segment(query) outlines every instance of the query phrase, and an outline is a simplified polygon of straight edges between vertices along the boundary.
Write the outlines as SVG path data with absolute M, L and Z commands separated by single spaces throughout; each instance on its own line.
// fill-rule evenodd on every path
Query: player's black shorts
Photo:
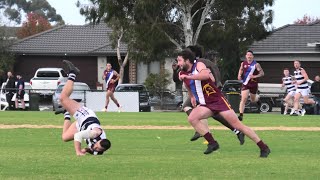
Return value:
M 24 98 L 25 91 L 23 89 L 19 95 L 18 91 L 17 94 L 16 98 L 19 100 L 23 100 Z

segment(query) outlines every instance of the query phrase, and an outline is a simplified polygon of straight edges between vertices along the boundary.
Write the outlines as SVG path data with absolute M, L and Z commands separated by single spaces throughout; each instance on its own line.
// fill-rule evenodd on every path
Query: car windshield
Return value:
M 37 73 L 37 77 L 60 77 L 59 72 L 57 71 L 38 71 Z
M 232 91 L 237 92 L 239 92 L 241 89 L 241 84 L 237 83 L 232 83 L 234 84 L 229 84 L 224 86 L 223 89 L 223 91 L 228 92 Z
M 118 88 L 117 86 L 117 91 L 120 92 L 142 92 L 147 90 L 143 87 L 145 86 L 119 86 Z
M 63 77 L 68 77 L 68 75 L 64 72 L 66 71 L 62 70 L 60 71 Z
M 80 85 L 74 84 L 73 89 L 74 92 L 82 92 L 86 90 L 90 90 L 90 88 L 86 85 Z M 62 90 L 64 86 L 64 83 L 63 85 L 59 85 L 56 91 L 57 93 L 61 93 Z

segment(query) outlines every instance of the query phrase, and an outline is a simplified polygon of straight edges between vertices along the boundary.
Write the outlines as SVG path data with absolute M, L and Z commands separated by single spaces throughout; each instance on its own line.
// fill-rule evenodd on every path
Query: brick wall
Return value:
M 137 84 L 137 67 L 136 62 L 131 60 L 131 62 L 129 59 L 129 83 L 135 84 L 136 82 Z

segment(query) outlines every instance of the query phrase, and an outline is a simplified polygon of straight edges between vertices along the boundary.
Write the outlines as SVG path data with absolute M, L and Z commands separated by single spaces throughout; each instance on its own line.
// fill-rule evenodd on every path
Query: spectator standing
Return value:
M 7 101 L 9 106 L 9 110 L 13 110 L 15 109 L 14 102 L 12 102 L 12 98 L 15 92 L 15 80 L 13 75 L 11 71 L 8 71 L 7 74 L 6 87 L 5 85 L 6 91 L 6 99 Z
M 19 107 L 19 99 L 21 103 L 21 106 L 22 110 L 25 110 L 24 93 L 25 95 L 25 84 L 24 80 L 23 80 L 21 75 L 17 74 L 19 75 L 16 75 L 17 80 L 17 84 L 16 86 L 17 92 L 15 93 L 17 93 L 15 101 L 15 108 L 18 109 Z
M 318 102 L 317 103 L 314 107 L 314 113 L 316 114 L 320 114 L 319 101 L 320 103 L 320 76 L 318 75 L 316 75 L 314 80 L 315 80 L 313 84 L 311 86 L 311 92 L 314 96 L 313 97 L 314 101 Z

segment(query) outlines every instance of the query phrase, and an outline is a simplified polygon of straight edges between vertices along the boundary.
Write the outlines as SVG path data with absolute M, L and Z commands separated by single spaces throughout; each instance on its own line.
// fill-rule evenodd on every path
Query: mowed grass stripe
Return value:
M 100 121 L 103 126 L 176 126 L 191 127 L 187 121 L 187 117 L 185 113 L 181 112 L 167 112 L 135 113 L 124 112 L 122 113 L 106 113 L 98 112 L 97 115 Z M 290 116 L 286 116 L 279 114 L 245 114 L 243 123 L 251 127 L 316 127 L 320 127 L 320 116 L 316 115 L 309 115 L 294 117 Z M 45 111 L 41 112 L 9 111 L 5 111 L 0 113 L 0 124 L 9 125 L 22 125 L 26 124 L 33 125 L 48 125 L 61 126 L 63 123 L 63 115 L 56 115 L 52 112 Z M 221 124 L 209 117 L 208 124 L 214 127 L 221 126 Z
M 193 129 L 193 127 L 189 126 L 188 127 L 184 126 L 153 126 L 147 125 L 145 126 L 101 126 L 105 129 L 126 129 L 131 130 L 135 129 L 146 130 L 161 130 L 165 129 L 172 130 L 184 130 Z M 272 130 L 285 131 L 320 131 L 320 127 L 252 127 L 253 130 L 260 131 L 268 131 Z M 41 129 L 62 128 L 63 128 L 63 126 L 51 125 L 32 125 L 28 124 L 16 125 L 8 125 L 0 124 L 0 129 L 13 129 L 22 128 Z M 221 126 L 208 126 L 213 130 L 229 130 L 228 128 Z

